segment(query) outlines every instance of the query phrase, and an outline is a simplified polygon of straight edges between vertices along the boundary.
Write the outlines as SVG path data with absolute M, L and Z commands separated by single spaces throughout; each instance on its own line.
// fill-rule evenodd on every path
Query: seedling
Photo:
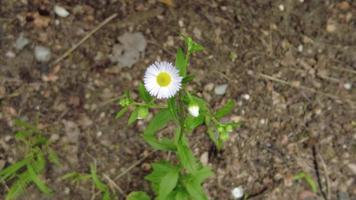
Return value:
M 51 164 L 60 165 L 58 157 L 54 150 L 50 147 L 50 143 L 48 139 L 43 135 L 37 127 L 30 124 L 24 121 L 20 120 L 16 120 L 14 124 L 22 130 L 15 132 L 15 138 L 20 144 L 24 144 L 25 150 L 25 154 L 23 159 L 5 168 L 4 170 L 0 171 L 0 182 L 6 183 L 9 187 L 6 195 L 5 200 L 13 200 L 20 196 L 26 189 L 29 185 L 33 184 L 43 193 L 47 195 L 51 195 L 52 191 L 41 178 L 44 174 L 48 164 L 48 160 Z
M 312 176 L 309 174 L 305 172 L 300 172 L 292 178 L 294 179 L 292 180 L 302 180 L 306 181 L 306 182 L 309 186 L 311 188 L 312 192 L 317 193 L 317 185 Z
M 94 184 L 95 188 L 99 190 L 102 195 L 102 199 L 105 200 L 109 200 L 116 199 L 114 194 L 111 193 L 109 187 L 103 182 L 102 182 L 97 174 L 96 165 L 94 164 L 93 163 L 90 167 L 90 173 L 87 174 L 85 173 L 72 172 L 67 174 L 62 177 L 63 180 L 70 180 L 73 184 L 77 184 L 83 181 L 90 181 Z

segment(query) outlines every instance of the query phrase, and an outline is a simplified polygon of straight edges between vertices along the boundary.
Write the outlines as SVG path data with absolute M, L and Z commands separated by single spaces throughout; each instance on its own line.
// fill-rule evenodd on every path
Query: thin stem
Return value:
M 156 109 L 160 109 L 167 108 L 167 105 L 152 105 L 144 103 L 135 102 L 130 105 L 139 106 L 146 106 L 150 108 Z

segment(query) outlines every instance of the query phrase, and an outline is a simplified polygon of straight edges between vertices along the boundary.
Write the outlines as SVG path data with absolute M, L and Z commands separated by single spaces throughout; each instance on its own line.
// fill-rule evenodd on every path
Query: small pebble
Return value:
M 101 137 L 102 135 L 102 131 L 98 131 L 100 132 L 97 132 L 97 137 Z
M 234 199 L 240 199 L 244 196 L 244 192 L 242 186 L 237 186 L 239 187 L 235 187 L 232 191 L 231 189 L 231 193 Z
M 21 50 L 30 43 L 30 40 L 27 38 L 22 35 L 24 34 L 20 34 L 20 35 L 17 39 L 15 43 L 15 46 L 16 50 L 20 51 Z
M 56 5 L 54 7 L 54 11 L 56 14 L 57 15 L 60 17 L 64 17 L 62 18 L 68 17 L 70 13 L 64 8 L 60 6 Z
M 248 100 L 250 99 L 250 95 L 248 94 L 243 94 L 242 97 L 243 99 Z
M 10 51 L 7 51 L 6 53 L 6 57 L 9 58 L 14 58 L 16 56 L 14 52 Z
M 298 52 L 303 52 L 303 45 L 300 44 L 297 49 L 298 49 Z
M 283 4 L 281 4 L 277 7 L 281 10 L 279 11 L 284 11 L 285 8 Z
M 214 88 L 214 84 L 212 83 L 208 83 L 208 84 L 204 86 L 204 91 L 212 91 Z
M 217 85 L 214 90 L 214 93 L 217 95 L 224 95 L 226 92 L 226 90 L 228 86 L 227 84 L 220 84 L 222 85 Z
M 35 57 L 38 62 L 48 62 L 50 60 L 51 56 L 51 52 L 49 48 L 42 46 L 36 46 L 35 49 Z
M 350 90 L 352 88 L 352 84 L 350 83 L 346 83 L 345 82 L 344 87 L 346 90 Z

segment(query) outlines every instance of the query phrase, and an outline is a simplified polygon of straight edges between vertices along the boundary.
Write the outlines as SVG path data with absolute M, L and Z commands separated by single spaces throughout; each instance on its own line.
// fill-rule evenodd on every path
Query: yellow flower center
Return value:
M 169 73 L 165 72 L 160 72 L 157 77 L 156 80 L 159 86 L 164 87 L 168 86 L 171 82 L 172 81 L 171 76 Z

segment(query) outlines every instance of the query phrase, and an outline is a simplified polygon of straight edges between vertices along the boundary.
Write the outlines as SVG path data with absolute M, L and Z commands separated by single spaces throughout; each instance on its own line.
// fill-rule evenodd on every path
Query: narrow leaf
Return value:
M 22 173 L 11 186 L 8 191 L 6 195 L 5 200 L 14 200 L 20 196 L 26 189 L 28 185 L 29 185 L 31 181 L 30 176 L 28 171 Z
M 172 98 L 169 98 L 167 102 L 169 111 L 170 111 L 172 115 L 175 120 L 178 120 L 178 116 L 177 109 L 176 100 L 173 96 Z
M 97 189 L 98 188 L 101 192 L 105 192 L 108 189 L 106 185 L 101 181 L 97 175 L 96 171 L 96 167 L 93 163 L 90 167 L 91 175 L 93 181 Z
M 57 153 L 51 148 L 49 148 L 48 151 L 48 160 L 52 163 L 58 166 L 60 166 L 60 161 Z
M 22 160 L 17 162 L 13 164 L 1 171 L 0 172 L 0 179 L 1 181 L 5 181 L 10 177 L 15 176 L 17 171 L 19 170 L 29 163 L 29 158 Z
M 146 103 L 150 103 L 152 99 L 152 97 L 151 96 L 142 83 L 140 83 L 138 88 L 139 94 L 139 95 Z
M 231 113 L 235 105 L 235 102 L 233 100 L 229 99 L 225 105 L 217 110 L 214 115 L 217 120 L 218 118 L 218 120 L 227 115 Z
M 128 120 L 128 125 L 131 125 L 132 124 L 137 120 L 138 116 L 138 110 L 136 107 L 135 109 L 131 114 Z
M 189 173 L 193 173 L 196 171 L 197 167 L 197 161 L 188 145 L 188 142 L 184 135 L 182 135 L 181 139 L 178 141 L 177 146 L 177 154 L 182 165 L 186 168 Z
M 128 111 L 128 107 L 126 107 L 122 108 L 118 113 L 117 111 L 115 118 L 117 119 L 121 117 Z
M 193 174 L 193 176 L 197 183 L 199 184 L 203 183 L 204 180 L 209 177 L 213 175 L 213 173 L 209 167 L 203 167 L 197 171 Z
M 184 54 L 183 50 L 180 48 L 179 48 L 176 55 L 176 59 L 175 64 L 176 66 L 179 70 L 179 74 L 184 77 L 186 75 L 187 69 L 187 61 Z
M 52 193 L 52 190 L 39 178 L 34 169 L 31 165 L 27 165 L 28 172 L 31 180 L 37 187 L 40 191 L 46 194 L 48 194 Z

